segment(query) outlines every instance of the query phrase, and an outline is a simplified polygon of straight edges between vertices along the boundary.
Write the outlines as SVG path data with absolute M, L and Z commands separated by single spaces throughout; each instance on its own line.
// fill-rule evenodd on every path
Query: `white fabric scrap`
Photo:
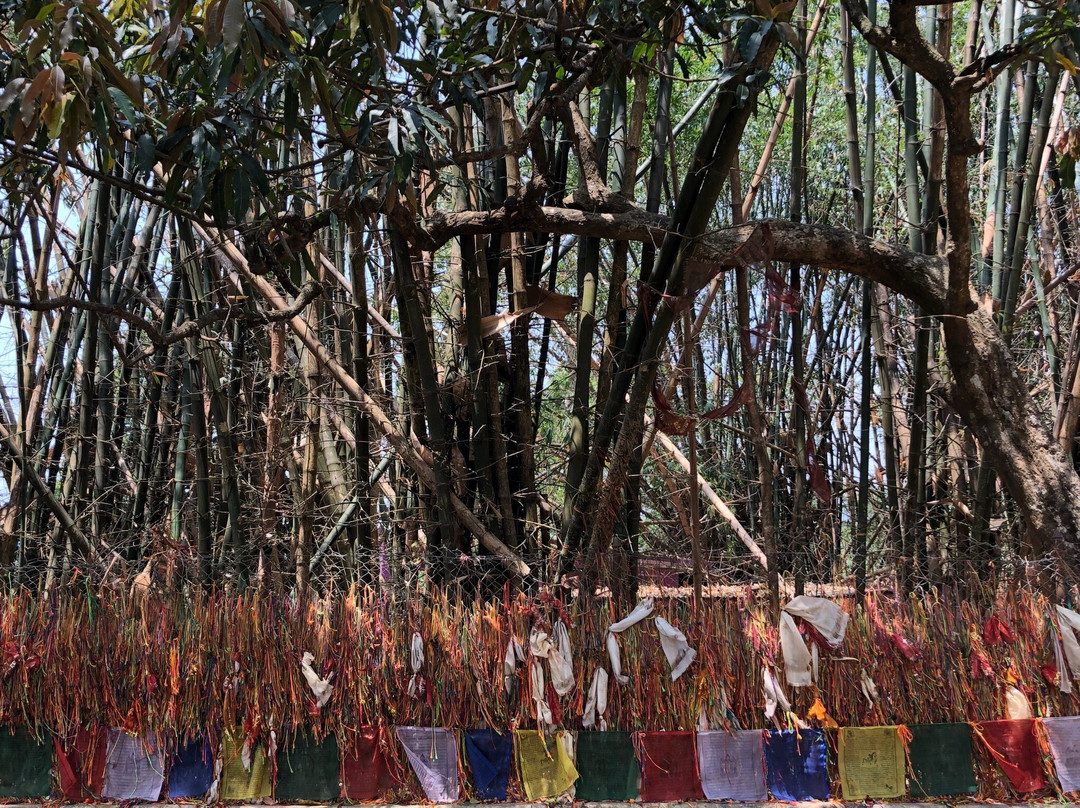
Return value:
M 652 613 L 654 606 L 654 598 L 648 597 L 641 600 L 625 618 L 609 626 L 605 642 L 611 664 L 612 674 L 618 683 L 624 685 L 629 682 L 629 677 L 623 675 L 621 668 L 621 654 L 618 642 L 615 635 L 624 631 L 645 619 Z
M 686 671 L 696 658 L 697 654 L 696 650 L 690 647 L 684 634 L 673 626 L 662 617 L 656 617 L 655 623 L 660 635 L 661 645 L 670 667 L 672 680 L 676 680 Z
M 410 659 L 412 674 L 408 687 L 408 694 L 410 698 L 416 698 L 424 692 L 423 684 L 418 679 L 418 675 L 424 661 L 424 651 L 423 640 L 421 636 L 418 632 L 414 632 L 411 639 Z
M 583 728 L 589 729 L 599 722 L 599 728 L 602 732 L 607 727 L 605 716 L 607 706 L 609 679 L 607 671 L 602 668 L 597 668 L 594 673 L 582 719 Z
M 619 684 L 626 685 L 629 681 L 629 677 L 622 674 L 621 663 L 621 654 L 619 645 L 615 635 L 609 632 L 606 636 L 606 645 L 613 676 Z
M 786 610 L 781 610 L 779 625 L 779 635 L 781 648 L 784 660 L 785 676 L 788 684 L 794 687 L 804 687 L 812 684 L 812 659 L 811 654 L 799 631 L 794 619 Z
M 1064 659 L 1061 641 L 1056 631 L 1051 631 L 1051 637 L 1055 659 L 1055 665 L 1058 672 L 1058 682 L 1060 691 L 1065 694 L 1072 694 L 1071 678 Z
M 1006 688 L 1005 718 L 1013 720 L 1022 719 L 1029 719 L 1033 717 L 1033 712 L 1029 701 L 1025 694 L 1012 685 Z
M 547 726 L 552 726 L 553 720 L 551 710 L 546 698 L 545 678 L 542 665 L 537 659 L 533 659 L 530 666 L 530 675 L 532 690 L 532 697 L 536 705 L 537 717 Z
M 503 680 L 505 691 L 509 694 L 512 689 L 513 682 L 518 664 L 525 661 L 526 657 L 523 647 L 517 637 L 512 636 L 508 643 L 503 665 Z
M 311 664 L 314 660 L 314 655 L 309 652 L 304 652 L 301 662 L 302 672 L 309 687 L 315 696 L 317 705 L 320 708 L 325 705 L 332 695 L 333 687 L 330 683 L 333 673 L 325 680 L 319 677 L 314 671 Z
M 814 659 L 793 618 L 799 617 L 809 622 L 830 646 L 836 647 L 842 644 L 850 618 L 836 603 L 824 598 L 802 595 L 793 599 L 782 609 L 779 628 L 781 648 L 785 662 L 785 677 L 789 685 L 796 687 L 810 686 L 816 679 Z
M 1080 679 L 1080 641 L 1078 637 L 1080 633 L 1080 614 L 1057 604 L 1055 607 L 1061 632 L 1061 638 L 1065 655 L 1072 678 Z M 1068 674 L 1063 669 L 1059 669 L 1060 680 L 1064 681 Z
M 566 625 L 560 619 L 554 627 L 554 643 L 548 656 L 551 680 L 553 687 L 558 695 L 565 696 L 573 689 L 575 684 L 570 639 Z
M 608 631 L 612 633 L 620 633 L 640 622 L 649 616 L 653 610 L 654 606 L 654 599 L 650 597 L 646 597 L 637 604 L 630 614 L 620 621 L 613 624 L 609 627 Z
M 765 700 L 765 719 L 772 719 L 778 706 L 785 712 L 790 712 L 790 704 L 772 671 L 767 666 L 763 668 L 763 688 Z
M 534 657 L 547 658 L 552 650 L 552 644 L 549 635 L 545 632 L 537 628 L 533 628 L 530 634 L 530 652 Z
M 206 796 L 207 801 L 206 805 L 216 805 L 218 801 L 219 790 L 222 771 L 222 759 L 220 755 L 214 755 L 214 769 L 213 780 Z
M 558 734 L 558 739 L 571 762 L 576 765 L 576 749 L 574 732 L 564 731 Z M 572 803 L 576 796 L 576 785 L 577 779 L 564 794 Z
M 824 598 L 802 595 L 794 598 L 784 607 L 784 611 L 808 621 L 828 644 L 835 648 L 843 642 L 850 619 L 849 615 L 834 602 Z
M 872 707 L 879 696 L 876 685 L 864 668 L 860 669 L 860 686 L 863 694 L 866 698 L 870 707 Z
M 421 636 L 418 632 L 414 632 L 411 639 L 411 667 L 414 674 L 418 673 L 425 659 L 423 641 Z

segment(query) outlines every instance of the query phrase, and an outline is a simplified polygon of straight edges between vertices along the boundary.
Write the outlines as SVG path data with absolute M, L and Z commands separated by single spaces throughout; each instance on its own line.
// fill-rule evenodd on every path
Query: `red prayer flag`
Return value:
M 1008 778 L 1014 789 L 1020 794 L 1041 790 L 1047 785 L 1042 768 L 1035 728 L 1035 719 L 983 721 L 976 725 L 976 733 Z
M 377 727 L 362 727 L 348 742 L 343 735 L 343 780 L 346 799 L 352 801 L 373 801 L 382 798 L 393 785 L 394 780 L 382 751 L 381 733 Z
M 695 733 L 687 731 L 673 732 L 638 732 L 636 737 L 642 768 L 641 798 L 643 802 L 662 802 L 700 800 L 704 799 L 698 766 L 698 760 L 695 743 Z
M 103 787 L 106 760 L 107 729 L 100 728 L 92 732 L 80 727 L 75 734 L 63 740 L 56 738 L 54 744 L 57 755 L 57 766 L 59 771 L 61 792 L 64 800 L 70 802 L 99 801 Z

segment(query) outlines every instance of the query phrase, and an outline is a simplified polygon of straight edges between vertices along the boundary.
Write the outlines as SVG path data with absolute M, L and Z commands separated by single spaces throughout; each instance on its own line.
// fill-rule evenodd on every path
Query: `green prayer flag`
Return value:
M 577 766 L 580 776 L 576 792 L 576 799 L 586 801 L 626 801 L 638 799 L 640 767 L 636 756 L 631 733 L 618 731 L 583 731 L 578 733 Z
M 275 797 L 278 802 L 310 801 L 315 802 L 338 802 L 341 796 L 340 777 L 340 763 L 337 739 L 332 734 L 317 744 L 309 733 L 298 734 L 292 747 L 288 749 L 280 749 L 276 754 L 277 774 Z
M 25 799 L 30 798 L 43 798 L 49 796 L 52 770 L 52 747 L 35 739 L 23 728 L 0 727 L 0 797 Z
M 975 793 L 977 789 L 973 765 L 971 728 L 965 722 L 944 724 L 908 725 L 911 737 L 908 747 L 910 792 L 913 797 L 933 797 Z

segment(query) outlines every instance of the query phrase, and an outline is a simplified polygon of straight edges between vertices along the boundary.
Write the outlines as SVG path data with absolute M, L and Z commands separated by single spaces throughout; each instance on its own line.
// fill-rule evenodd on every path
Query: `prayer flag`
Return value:
M 41 799 L 49 796 L 52 767 L 52 758 L 50 745 L 40 742 L 31 736 L 25 728 L 0 727 L 0 797 L 22 799 Z
M 394 779 L 390 771 L 383 751 L 384 737 L 383 731 L 375 727 L 368 726 L 350 734 L 348 742 L 342 742 L 344 749 L 343 755 L 344 789 L 346 799 L 350 801 L 371 801 L 379 799 L 392 787 Z
M 905 759 L 903 743 L 896 725 L 879 727 L 849 727 L 839 729 L 839 770 L 842 793 L 845 800 L 854 801 L 866 799 L 894 799 L 903 795 L 905 791 Z
M 631 733 L 616 731 L 582 731 L 577 734 L 577 767 L 581 777 L 575 795 L 577 800 L 590 801 L 628 801 L 638 799 L 640 768 L 635 752 Z
M 729 800 L 745 802 L 762 802 L 768 799 L 765 775 L 765 764 L 762 731 L 758 730 L 734 731 L 704 731 L 697 734 L 697 746 L 700 775 L 705 798 L 711 800 Z
M 1059 783 L 1064 793 L 1080 792 L 1080 716 L 1041 719 L 1046 729 Z
M 457 744 L 454 732 L 450 729 L 418 727 L 397 727 L 397 735 L 429 801 L 436 803 L 456 802 L 459 796 Z
M 337 738 L 331 734 L 318 743 L 308 731 L 297 735 L 291 749 L 279 748 L 276 754 L 277 777 L 275 787 L 275 799 L 280 802 L 302 800 L 320 802 L 337 802 L 341 795 L 340 772 L 340 761 Z
M 932 797 L 975 793 L 977 789 L 973 765 L 970 726 L 965 723 L 949 723 L 945 724 L 908 725 L 912 737 L 908 746 L 908 757 L 910 768 L 910 791 L 913 797 Z
M 1042 769 L 1035 730 L 1035 719 L 989 721 L 977 723 L 978 735 L 1008 778 L 1013 788 L 1021 794 L 1040 790 L 1047 785 Z
M 826 800 L 830 797 L 826 765 L 826 745 L 823 731 L 815 729 L 770 731 L 765 735 L 765 753 L 768 788 L 775 799 L 787 801 Z
M 687 800 L 698 800 L 703 798 L 702 786 L 698 771 L 694 732 L 683 731 L 679 732 L 641 732 L 637 734 L 642 765 L 642 780 L 641 797 L 644 802 L 661 802 Z
M 63 740 L 59 738 L 54 739 L 62 798 L 68 802 L 96 801 L 101 798 L 106 760 L 107 729 L 100 728 L 90 731 L 80 727 L 74 734 Z
M 102 792 L 104 798 L 122 802 L 135 800 L 146 802 L 155 802 L 159 799 L 164 779 L 164 748 L 152 731 L 145 737 L 132 735 L 120 729 L 114 728 L 109 730 L 107 753 Z
M 529 801 L 559 796 L 572 787 L 578 777 L 578 772 L 565 747 L 561 733 L 552 733 L 546 736 L 536 730 L 517 730 L 515 738 L 521 776 L 526 795 Z
M 222 801 L 250 802 L 272 796 L 271 772 L 263 748 L 259 746 L 245 750 L 245 741 L 242 729 L 238 728 L 232 732 L 226 731 L 222 740 L 222 769 L 219 796 Z
M 210 789 L 214 779 L 214 762 L 209 743 L 203 736 L 192 740 L 174 752 L 171 758 L 169 770 L 168 789 L 169 799 L 191 798 L 204 796 Z
M 474 729 L 465 732 L 465 747 L 472 774 L 477 797 L 482 800 L 505 800 L 507 796 L 507 788 L 512 759 L 513 739 L 509 731 L 500 731 L 488 729 Z

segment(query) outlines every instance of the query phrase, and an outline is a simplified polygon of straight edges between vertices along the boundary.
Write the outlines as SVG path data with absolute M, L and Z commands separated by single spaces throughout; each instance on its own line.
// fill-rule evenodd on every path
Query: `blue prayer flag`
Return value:
M 823 731 L 815 729 L 798 730 L 768 731 L 765 742 L 765 753 L 768 788 L 774 798 L 785 801 L 828 800 L 829 788 L 826 766 L 826 744 Z
M 477 729 L 465 731 L 465 744 L 467 756 L 472 772 L 477 798 L 484 800 L 505 800 L 507 796 L 507 787 L 512 758 L 512 735 L 508 732 L 501 732 L 489 729 Z
M 169 799 L 201 797 L 209 791 L 214 779 L 214 760 L 205 738 L 198 737 L 174 752 L 171 759 L 168 784 Z

